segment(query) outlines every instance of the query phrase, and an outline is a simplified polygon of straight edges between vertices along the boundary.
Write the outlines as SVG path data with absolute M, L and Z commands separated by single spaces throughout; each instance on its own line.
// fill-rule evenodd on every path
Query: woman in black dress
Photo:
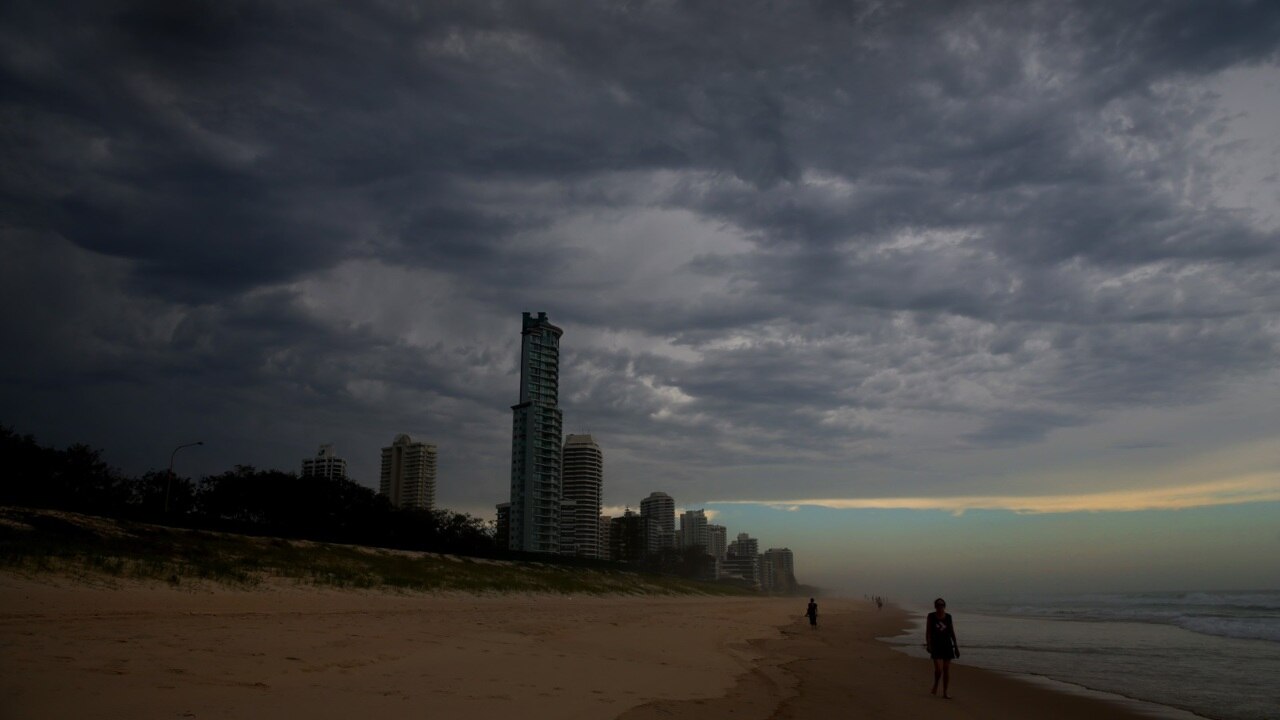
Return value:
M 949 680 L 949 668 L 951 660 L 959 657 L 959 650 L 951 615 L 945 611 L 946 603 L 941 597 L 934 601 L 935 612 L 928 615 L 925 622 L 926 632 L 926 646 L 934 665 L 934 680 L 931 694 L 937 694 L 939 680 L 942 680 L 943 698 L 950 699 L 948 692 Z

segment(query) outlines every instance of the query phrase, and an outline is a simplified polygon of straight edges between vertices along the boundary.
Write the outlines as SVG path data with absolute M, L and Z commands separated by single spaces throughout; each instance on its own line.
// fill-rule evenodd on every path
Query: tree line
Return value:
M 196 480 L 172 476 L 166 471 L 151 471 L 137 477 L 127 476 L 103 461 L 99 450 L 78 443 L 61 450 L 40 445 L 31 435 L 20 435 L 11 428 L 0 427 L 0 504 L 67 510 L 101 516 L 203 529 L 381 547 L 485 556 L 496 553 L 492 524 L 464 513 L 395 508 L 384 496 L 347 478 L 302 477 L 292 472 L 238 465 L 228 471 Z

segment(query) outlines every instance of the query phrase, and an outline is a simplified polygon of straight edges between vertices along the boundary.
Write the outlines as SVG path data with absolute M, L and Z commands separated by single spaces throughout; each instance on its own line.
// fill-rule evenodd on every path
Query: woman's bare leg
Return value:
M 933 659 L 934 671 L 934 676 L 933 685 L 931 690 L 931 694 L 937 694 L 939 680 L 942 678 L 943 672 L 943 665 L 944 661 L 939 659 Z
M 949 679 L 949 672 L 950 660 L 941 660 L 943 689 L 943 699 L 951 699 L 948 693 Z

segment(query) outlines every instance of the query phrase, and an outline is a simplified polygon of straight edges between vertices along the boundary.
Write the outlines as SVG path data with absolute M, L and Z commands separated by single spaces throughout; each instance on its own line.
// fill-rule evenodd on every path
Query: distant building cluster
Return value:
M 787 592 L 796 588 L 793 553 L 787 548 L 770 548 L 761 554 L 757 540 L 742 532 L 734 542 L 727 542 L 727 528 L 709 523 L 705 510 L 687 510 L 680 515 L 677 529 L 676 502 L 668 493 L 655 491 L 640 501 L 638 514 L 627 508 L 619 518 L 601 515 L 605 462 L 602 449 L 591 434 L 562 434 L 563 416 L 559 406 L 559 344 L 564 332 L 549 321 L 546 313 L 524 313 L 522 320 L 519 402 L 513 406 L 510 500 L 497 505 L 496 534 L 500 547 L 516 551 L 557 554 L 638 564 L 666 560 L 709 580 L 736 579 L 767 591 Z
M 592 434 L 563 434 L 564 417 L 559 406 L 559 347 L 563 331 L 550 322 L 545 312 L 522 316 L 519 400 L 512 408 L 510 499 L 496 506 L 495 540 L 499 548 L 522 552 L 554 554 L 670 568 L 708 580 L 735 580 L 772 593 L 796 590 L 793 551 L 786 548 L 759 549 L 759 541 L 742 532 L 731 542 L 726 527 L 710 523 L 705 510 L 686 510 L 677 516 L 676 502 L 668 493 L 655 491 L 639 501 L 639 513 L 627 507 L 620 517 L 603 516 L 604 453 Z M 431 510 L 436 508 L 437 447 L 399 433 L 388 447 L 382 448 L 379 492 L 398 508 Z M 336 455 L 332 444 L 321 445 L 316 456 L 302 460 L 302 475 L 323 478 L 346 477 L 347 463 Z
M 400 434 L 395 437 L 390 446 L 382 448 L 379 492 L 395 506 L 404 509 L 418 509 L 430 511 L 435 509 L 437 474 L 437 447 L 433 444 L 414 441 L 408 434 Z M 300 476 L 328 479 L 347 478 L 347 464 L 345 460 L 337 456 L 332 444 L 321 445 L 315 457 L 302 459 Z

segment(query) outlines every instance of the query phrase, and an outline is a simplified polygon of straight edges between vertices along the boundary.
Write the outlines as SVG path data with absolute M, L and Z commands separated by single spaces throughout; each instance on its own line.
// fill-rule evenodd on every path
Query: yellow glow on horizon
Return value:
M 1068 513 L 1077 512 L 1129 512 L 1147 510 L 1176 510 L 1213 506 L 1263 502 L 1280 502 L 1280 473 L 1258 473 L 1202 483 L 1168 487 L 1129 489 L 1106 492 L 1033 496 L 976 496 L 877 498 L 814 498 L 764 501 L 718 501 L 713 504 L 751 504 L 792 511 L 805 507 L 820 507 L 832 509 L 899 509 L 944 511 L 959 515 L 969 510 L 1004 510 L 1022 514 Z

